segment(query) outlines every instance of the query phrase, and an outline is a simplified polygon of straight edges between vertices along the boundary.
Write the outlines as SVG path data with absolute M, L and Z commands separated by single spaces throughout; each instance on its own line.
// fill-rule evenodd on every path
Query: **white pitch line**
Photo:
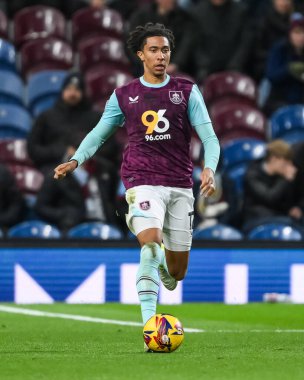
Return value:
M 138 322 L 116 320 L 100 318 L 70 314 L 54 313 L 30 309 L 0 305 L 0 312 L 28 315 L 31 316 L 39 317 L 58 318 L 70 320 L 74 320 L 83 322 L 87 322 L 118 325 L 125 326 L 142 327 L 142 324 Z M 197 329 L 189 328 L 185 328 L 184 331 L 188 333 L 251 333 L 304 333 L 304 329 L 262 329 L 240 330 L 227 329 L 209 330 Z
M 38 317 L 59 318 L 63 319 L 74 320 L 84 322 L 88 322 L 105 324 L 109 324 L 125 326 L 142 327 L 142 324 L 138 322 L 116 320 L 100 318 L 70 314 L 54 313 L 36 310 L 16 307 L 4 306 L 0 305 L 0 312 L 20 314 Z M 184 328 L 184 331 L 190 333 L 201 333 L 206 331 L 199 329 L 188 328 Z

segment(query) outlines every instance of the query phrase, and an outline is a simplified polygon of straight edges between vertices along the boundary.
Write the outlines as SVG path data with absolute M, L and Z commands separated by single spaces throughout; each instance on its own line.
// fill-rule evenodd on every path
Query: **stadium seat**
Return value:
M 122 232 L 117 228 L 113 226 L 99 222 L 92 222 L 88 223 L 84 223 L 74 227 L 68 231 L 68 238 L 83 238 L 100 240 L 119 240 L 123 238 Z
M 204 83 L 203 88 L 204 99 L 209 106 L 221 99 L 233 99 L 243 103 L 246 103 L 253 106 L 256 106 L 257 96 L 257 88 L 255 82 L 248 76 L 238 72 L 225 71 L 225 72 L 216 73 L 211 75 L 207 77 Z
M 296 143 L 294 142 L 304 141 L 304 105 L 293 105 L 280 108 L 271 116 L 270 124 L 271 130 L 271 135 L 272 139 L 280 138 L 285 140 L 290 143 Z
M 33 117 L 37 117 L 43 112 L 53 107 L 55 103 L 58 98 L 58 96 L 51 96 L 40 100 L 34 105 L 32 109 L 32 113 Z
M 243 184 L 244 176 L 246 172 L 248 165 L 252 160 L 260 159 L 264 157 L 265 153 L 266 146 L 264 142 L 254 139 L 239 139 L 226 144 L 222 147 L 223 163 L 223 169 L 225 174 L 231 179 L 234 184 L 234 188 L 239 197 L 242 197 L 243 191 Z
M 109 36 L 113 37 L 122 38 L 123 34 L 123 22 L 122 18 L 119 13 L 113 10 L 107 8 L 101 9 L 96 9 L 89 7 L 76 11 L 72 17 L 72 34 L 74 45 L 78 45 L 81 39 L 91 36 Z
M 277 223 L 266 223 L 254 228 L 250 231 L 248 235 L 248 239 L 253 240 L 276 240 L 299 241 L 303 239 L 302 233 L 295 228 L 289 225 Z
M 136 240 L 136 236 L 130 231 L 128 231 L 127 236 L 128 240 Z
M 12 227 L 8 231 L 8 238 L 30 238 L 53 239 L 57 239 L 61 237 L 61 233 L 56 227 L 41 221 L 38 220 L 34 221 L 29 221 L 18 224 Z
M 0 38 L 7 39 L 8 37 L 8 20 L 6 15 L 1 9 L 0 12 Z
M 6 104 L 0 104 L 0 138 L 11 138 L 16 139 L 21 138 L 25 138 L 30 130 L 32 125 L 32 121 L 30 116 L 28 112 L 23 108 L 19 106 Z
M 259 140 L 255 139 L 237 139 L 239 140 L 232 141 L 226 144 L 222 147 L 223 163 L 223 169 L 226 170 L 231 168 L 239 164 L 247 163 L 251 161 L 263 158 L 265 154 L 266 147 L 265 143 Z
M 255 138 L 261 140 L 265 140 L 267 123 L 267 119 L 265 117 L 257 108 L 244 104 L 239 104 L 233 100 L 231 103 L 227 103 L 223 106 L 218 107 L 217 105 L 213 107 L 210 113 L 214 126 L 216 132 L 221 141 L 222 144 L 228 141 L 244 137 L 251 138 Z
M 36 194 L 40 189 L 43 182 L 43 175 L 39 171 L 32 167 L 25 166 L 23 165 L 9 164 L 8 167 L 14 176 L 18 186 L 21 191 L 26 194 Z
M 0 104 L 7 104 L 24 105 L 24 86 L 23 82 L 19 76 L 15 73 L 6 71 L 7 70 L 0 70 Z
M 3 232 L 0 228 L 0 238 L 3 238 L 4 236 Z
M 111 68 L 128 71 L 130 70 L 130 64 L 125 52 L 124 45 L 122 40 L 116 38 L 105 36 L 94 36 L 83 40 L 78 47 L 79 57 L 79 61 L 80 69 L 84 72 L 89 69 L 99 65 L 100 64 L 106 64 L 111 66 Z
M 15 47 L 10 43 L 3 39 L 0 39 L 0 70 L 6 70 L 15 72 L 16 70 L 16 54 Z
M 64 15 L 58 10 L 54 8 L 41 5 L 33 6 L 26 7 L 16 13 L 13 20 L 14 40 L 15 45 L 19 46 L 28 41 L 52 37 L 56 37 L 61 39 L 65 39 L 66 24 Z
M 0 161 L 7 164 L 11 163 L 12 164 L 17 164 L 21 165 L 32 166 L 32 162 L 28 156 L 27 147 L 27 141 L 24 139 L 5 139 L 0 141 Z
M 121 86 L 130 82 L 133 78 L 130 74 L 113 69 L 111 69 L 106 66 L 102 68 L 100 67 L 86 71 L 85 79 L 88 96 L 94 101 L 99 101 L 101 97 L 102 99 L 111 95 L 115 88 Z
M 41 71 L 41 72 L 34 74 L 29 78 L 27 92 L 28 104 L 34 116 L 36 116 L 43 111 L 48 108 L 52 107 L 61 92 L 62 84 L 67 74 L 67 71 Z
M 227 225 L 219 224 L 213 226 L 201 229 L 198 229 L 194 231 L 193 235 L 193 239 L 202 240 L 210 240 L 208 239 L 215 240 L 242 240 L 243 236 L 241 232 L 236 229 L 231 227 Z
M 28 76 L 37 72 L 47 70 L 69 70 L 73 65 L 73 52 L 71 46 L 65 42 L 55 38 L 49 38 L 47 39 L 40 39 L 28 42 L 23 45 L 20 51 L 21 59 L 21 68 L 24 76 Z

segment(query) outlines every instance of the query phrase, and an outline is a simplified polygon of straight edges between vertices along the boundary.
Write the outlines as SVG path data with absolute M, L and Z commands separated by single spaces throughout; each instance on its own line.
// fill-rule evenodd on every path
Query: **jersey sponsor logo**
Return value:
M 153 141 L 166 140 L 171 139 L 171 134 L 165 134 L 168 130 L 170 126 L 169 120 L 165 117 L 166 109 L 161 109 L 156 112 L 152 110 L 148 110 L 143 113 L 141 119 L 143 125 L 147 127 L 145 139 L 148 141 Z M 154 131 L 159 134 L 153 136 Z
M 133 104 L 138 103 L 139 97 L 140 96 L 137 96 L 133 98 L 131 97 L 129 97 L 129 104 Z
M 143 201 L 145 202 L 141 202 L 139 203 L 140 209 L 142 209 L 144 211 L 145 211 L 149 210 L 151 206 L 149 201 Z
M 181 104 L 183 100 L 183 92 L 181 91 L 169 91 L 169 97 L 171 102 L 175 104 Z

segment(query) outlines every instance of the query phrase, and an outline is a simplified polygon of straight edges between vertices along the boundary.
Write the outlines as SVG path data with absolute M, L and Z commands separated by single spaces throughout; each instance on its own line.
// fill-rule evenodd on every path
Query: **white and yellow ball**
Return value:
M 149 319 L 145 325 L 143 330 L 143 334 L 144 340 L 149 349 L 155 352 L 169 353 L 174 351 L 180 346 L 184 339 L 184 331 L 181 322 L 175 317 L 171 315 L 167 314 L 156 314 Z

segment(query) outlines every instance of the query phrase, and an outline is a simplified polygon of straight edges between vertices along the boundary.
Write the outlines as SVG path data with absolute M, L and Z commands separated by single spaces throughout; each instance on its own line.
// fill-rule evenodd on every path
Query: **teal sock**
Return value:
M 152 316 L 156 314 L 156 306 L 158 297 L 159 285 L 159 281 L 158 268 L 161 261 L 161 251 L 159 245 L 156 243 L 147 243 L 141 248 L 140 263 L 139 268 L 137 273 L 136 284 L 137 290 L 139 297 L 141 308 L 143 323 L 145 324 Z

